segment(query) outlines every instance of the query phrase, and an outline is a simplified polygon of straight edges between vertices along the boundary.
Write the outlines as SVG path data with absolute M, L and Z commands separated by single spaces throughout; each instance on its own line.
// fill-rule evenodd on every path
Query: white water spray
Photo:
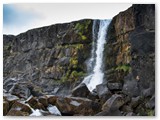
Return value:
M 86 77 L 84 78 L 83 83 L 85 83 L 90 91 L 92 92 L 96 87 L 97 85 L 102 83 L 103 81 L 104 74 L 102 70 L 103 57 L 104 45 L 106 43 L 106 39 L 105 39 L 106 37 L 107 29 L 110 22 L 109 20 L 100 20 L 99 29 L 97 40 L 96 46 L 96 50 L 94 47 L 93 49 L 94 45 L 92 45 L 92 53 L 91 53 L 92 55 L 89 61 L 89 66 L 92 66 L 95 58 L 95 64 L 93 68 L 92 73 L 91 73 Z M 95 38 L 95 34 L 94 29 L 96 29 L 96 28 L 93 23 L 93 39 Z M 94 55 L 93 51 L 94 53 L 95 51 L 96 55 Z

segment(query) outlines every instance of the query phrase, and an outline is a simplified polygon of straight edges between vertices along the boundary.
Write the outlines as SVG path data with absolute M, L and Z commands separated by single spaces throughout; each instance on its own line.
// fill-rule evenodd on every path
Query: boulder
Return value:
M 61 112 L 63 116 L 63 114 L 68 115 L 81 115 L 86 116 L 86 115 L 88 116 L 93 115 L 99 112 L 100 110 L 100 104 L 96 102 L 94 102 L 91 100 L 85 98 L 73 97 L 59 97 L 57 100 L 56 105 L 57 107 Z
M 26 85 L 16 84 L 10 89 L 10 91 L 9 92 L 14 95 L 18 96 L 18 97 L 26 99 L 31 95 L 30 91 Z
M 49 106 L 48 105 L 48 98 L 46 96 L 42 96 L 38 98 L 38 101 L 45 107 Z
M 137 80 L 133 78 L 133 76 L 129 74 L 129 75 L 125 77 L 123 88 L 122 90 L 123 92 L 124 93 L 132 97 L 136 97 L 140 95 L 139 89 L 140 91 L 140 89 L 138 85 L 138 81 Z
M 10 110 L 7 115 L 8 116 L 29 116 L 29 113 L 20 111 L 18 110 Z
M 39 102 L 38 101 L 36 97 L 30 96 L 30 98 L 28 98 L 27 103 L 34 109 L 39 109 L 46 110 L 44 106 L 42 106 L 44 105 Z
M 100 84 L 96 86 L 96 91 L 102 103 L 104 103 L 107 99 L 111 97 L 112 94 L 111 93 L 107 87 L 107 84 Z
M 48 111 L 52 114 L 51 115 L 61 116 L 61 113 L 56 106 L 50 105 L 47 107 Z
M 47 95 L 48 99 L 48 103 L 52 105 L 55 105 L 58 98 L 58 96 L 51 95 Z
M 85 97 L 86 98 L 88 96 L 90 92 L 87 87 L 85 83 L 83 83 L 79 85 L 72 90 L 72 96 L 77 97 Z
M 17 96 L 9 94 L 4 94 L 3 96 L 3 100 L 8 102 L 9 103 L 9 107 L 10 107 L 18 100 L 20 99 L 17 97 Z
M 9 103 L 7 101 L 3 101 L 3 116 L 7 115 L 7 114 L 9 110 Z
M 25 103 L 21 101 L 16 101 L 12 106 L 7 115 L 8 116 L 27 116 L 32 112 L 31 108 L 27 105 L 25 105 Z
M 118 90 L 122 90 L 122 86 L 123 88 L 122 83 L 107 83 L 107 86 L 110 91 Z
M 111 111 L 119 109 L 122 105 L 124 105 L 125 102 L 123 97 L 121 95 L 115 94 L 110 97 L 112 98 L 110 98 L 103 104 L 102 109 L 104 111 Z
M 131 101 L 131 106 L 133 109 L 137 107 L 142 101 L 142 99 L 139 95 L 138 97 L 133 97 Z

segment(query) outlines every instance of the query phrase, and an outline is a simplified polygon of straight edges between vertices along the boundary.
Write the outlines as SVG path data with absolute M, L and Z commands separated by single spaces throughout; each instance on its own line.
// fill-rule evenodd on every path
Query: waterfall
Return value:
M 88 69 L 92 69 L 88 76 L 84 78 L 83 83 L 85 83 L 90 91 L 92 92 L 96 87 L 97 85 L 102 83 L 103 81 L 104 74 L 102 69 L 103 61 L 103 56 L 104 46 L 106 42 L 106 35 L 108 26 L 110 22 L 110 20 L 100 20 L 99 27 L 98 36 L 96 36 L 96 31 L 95 33 L 96 25 L 96 21 L 93 22 L 93 27 L 92 31 L 93 39 L 92 46 L 91 57 L 88 63 L 88 66 L 86 67 L 91 67 Z M 95 41 L 96 39 L 96 43 Z

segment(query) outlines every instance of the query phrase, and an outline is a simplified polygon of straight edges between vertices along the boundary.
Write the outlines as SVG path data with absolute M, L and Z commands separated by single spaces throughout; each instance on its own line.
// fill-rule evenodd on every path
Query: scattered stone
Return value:
M 32 112 L 29 106 L 25 105 L 26 104 L 20 101 L 16 101 L 12 106 L 7 115 L 8 116 L 27 116 Z
M 34 109 L 39 109 L 46 110 L 44 106 L 42 105 L 44 104 L 39 103 L 36 97 L 30 97 L 27 101 L 28 104 Z
M 61 114 L 57 107 L 55 106 L 49 105 L 47 108 L 48 110 L 52 115 L 61 116 Z
M 9 94 L 3 94 L 3 99 L 9 103 L 9 107 L 11 107 L 15 102 L 16 101 L 20 99 L 17 97 L 17 96 Z
M 18 110 L 10 110 L 7 115 L 8 116 L 29 116 L 29 113 L 20 111 Z
M 119 109 L 125 102 L 124 101 L 123 97 L 121 95 L 115 94 L 110 97 L 112 98 L 110 98 L 103 104 L 102 109 L 104 111 L 111 111 Z
M 61 112 L 63 116 L 63 114 L 76 115 L 82 115 L 86 116 L 86 115 L 88 116 L 93 115 L 99 112 L 100 110 L 100 105 L 98 103 L 94 102 L 91 100 L 85 98 L 71 97 L 59 97 L 57 100 L 56 105 Z
M 45 106 L 43 107 L 47 107 L 48 105 L 48 98 L 46 96 L 43 96 L 39 97 L 38 101 L 42 104 Z
M 112 91 L 117 90 L 122 90 L 122 86 L 123 88 L 122 83 L 107 83 L 107 85 L 108 89 Z
M 137 97 L 133 97 L 131 101 L 131 106 L 133 109 L 137 107 L 141 102 L 141 97 L 139 96 Z
M 52 105 L 55 105 L 58 98 L 57 96 L 51 95 L 46 96 L 48 97 L 48 103 Z
M 27 89 L 29 88 L 24 85 L 19 84 L 15 84 L 10 90 L 9 92 L 14 95 L 18 96 L 18 97 L 27 99 L 31 94 L 29 89 Z
M 7 115 L 7 114 L 9 110 L 9 103 L 7 101 L 3 101 L 3 116 Z
M 90 93 L 90 92 L 87 87 L 85 83 L 83 83 L 79 85 L 72 90 L 72 96 L 77 97 L 85 97 L 86 98 Z
M 111 93 L 107 87 L 107 85 L 105 84 L 99 84 L 101 85 L 97 85 L 96 88 L 97 93 L 102 103 L 104 103 L 107 99 L 111 97 L 112 94 Z

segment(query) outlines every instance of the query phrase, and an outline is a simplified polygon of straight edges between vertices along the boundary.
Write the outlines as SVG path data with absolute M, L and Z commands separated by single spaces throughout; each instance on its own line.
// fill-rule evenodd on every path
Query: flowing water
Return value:
M 93 26 L 92 35 L 93 33 L 93 41 L 92 46 L 91 57 L 88 63 L 89 70 L 90 69 L 92 69 L 88 76 L 84 78 L 83 83 L 85 83 L 90 91 L 92 92 L 96 87 L 97 85 L 102 83 L 103 81 L 104 74 L 102 69 L 103 61 L 103 56 L 104 46 L 106 42 L 106 39 L 107 29 L 110 22 L 110 20 L 100 20 L 99 27 L 98 36 L 96 36 L 96 32 L 95 32 L 97 28 L 96 26 L 95 28 L 96 22 L 97 21 L 94 21 Z

